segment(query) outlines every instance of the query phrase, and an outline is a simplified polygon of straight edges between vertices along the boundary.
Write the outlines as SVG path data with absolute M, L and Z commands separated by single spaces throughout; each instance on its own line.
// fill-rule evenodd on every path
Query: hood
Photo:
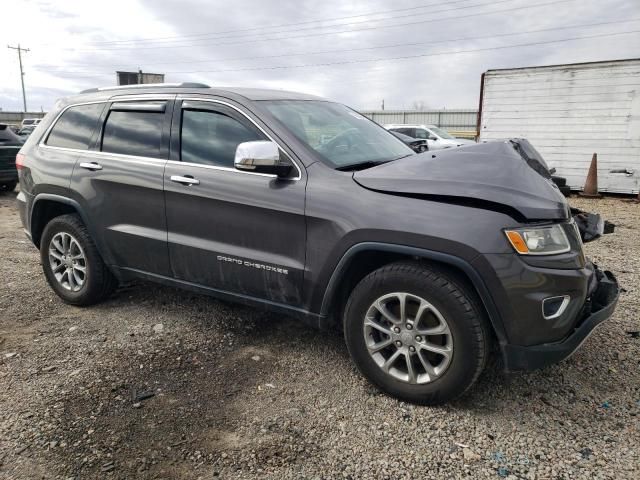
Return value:
M 449 149 L 415 155 L 354 173 L 354 180 L 365 188 L 386 193 L 425 197 L 435 197 L 474 206 L 474 200 L 479 208 L 491 208 L 514 212 L 528 220 L 558 220 L 568 218 L 568 208 L 564 197 L 552 181 L 546 163 L 528 141 L 523 138 L 470 145 L 463 148 Z
M 463 139 L 460 138 L 444 139 L 441 138 L 435 142 L 436 146 L 438 144 L 444 146 L 458 146 L 456 147 L 476 144 L 476 142 L 471 140 Z

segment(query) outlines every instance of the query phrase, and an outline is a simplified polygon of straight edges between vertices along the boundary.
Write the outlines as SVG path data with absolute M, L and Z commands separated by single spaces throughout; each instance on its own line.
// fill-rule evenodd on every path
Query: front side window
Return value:
M 98 126 L 99 119 L 105 104 L 100 103 L 96 104 L 92 104 L 73 106 L 67 109 L 58 120 L 49 134 L 45 144 L 49 146 L 87 150 L 90 146 L 92 138 Z
M 437 127 L 431 127 L 431 130 L 441 138 L 446 139 L 453 139 L 455 138 L 446 131 Z
M 222 112 L 205 110 L 191 110 L 185 109 L 182 113 L 181 142 L 181 160 L 185 162 L 224 167 L 233 168 L 236 149 L 240 143 L 251 141 L 267 140 L 260 132 L 248 122 L 242 122 L 235 118 Z
M 165 114 L 159 111 L 111 110 L 106 121 L 103 134 L 101 151 L 105 152 L 153 158 L 163 158 L 162 147 L 162 133 Z
M 422 139 L 434 139 L 435 137 L 428 131 L 424 129 L 420 128 L 416 128 L 415 131 L 415 138 Z
M 336 168 L 342 168 L 365 164 L 370 165 L 393 160 L 413 154 L 412 150 L 388 131 L 365 117 L 343 105 L 331 102 L 321 101 L 278 100 L 263 102 L 267 109 L 293 134 L 323 159 Z

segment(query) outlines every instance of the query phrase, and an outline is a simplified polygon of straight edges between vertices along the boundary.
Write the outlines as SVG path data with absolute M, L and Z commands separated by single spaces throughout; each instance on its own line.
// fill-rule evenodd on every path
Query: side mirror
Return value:
M 280 155 L 280 151 L 276 143 L 269 141 L 251 141 L 241 143 L 237 146 L 235 156 L 234 164 L 236 169 L 244 171 L 277 175 L 279 177 L 284 177 L 288 176 L 293 166 L 289 162 L 281 160 Z

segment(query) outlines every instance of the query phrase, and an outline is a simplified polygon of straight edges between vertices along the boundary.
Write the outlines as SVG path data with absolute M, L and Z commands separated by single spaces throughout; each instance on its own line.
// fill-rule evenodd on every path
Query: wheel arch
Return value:
M 90 225 L 78 202 L 72 199 L 60 195 L 43 193 L 36 196 L 32 204 L 29 220 L 31 239 L 36 247 L 40 249 L 40 241 L 44 230 L 48 222 L 56 217 L 67 214 L 78 214 L 87 228 L 91 231 Z
M 321 317 L 330 318 L 332 312 L 338 314 L 337 318 L 333 318 L 333 322 L 339 321 L 349 295 L 357 283 L 369 273 L 389 263 L 401 260 L 414 260 L 423 261 L 440 269 L 453 276 L 455 280 L 469 287 L 476 294 L 480 304 L 486 314 L 495 335 L 499 343 L 506 343 L 506 335 L 502 319 L 491 295 L 482 278 L 470 262 L 454 255 L 420 248 L 400 245 L 371 242 L 365 242 L 353 246 L 347 250 L 338 263 L 331 276 L 324 294 L 320 310 Z

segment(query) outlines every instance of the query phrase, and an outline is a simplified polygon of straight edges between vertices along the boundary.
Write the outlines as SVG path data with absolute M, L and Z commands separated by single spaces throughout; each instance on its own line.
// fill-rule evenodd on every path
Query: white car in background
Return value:
M 387 130 L 400 133 L 408 136 L 414 138 L 427 140 L 429 150 L 434 150 L 461 146 L 476 143 L 473 141 L 454 137 L 445 130 L 433 125 L 403 124 L 386 124 L 384 126 Z

